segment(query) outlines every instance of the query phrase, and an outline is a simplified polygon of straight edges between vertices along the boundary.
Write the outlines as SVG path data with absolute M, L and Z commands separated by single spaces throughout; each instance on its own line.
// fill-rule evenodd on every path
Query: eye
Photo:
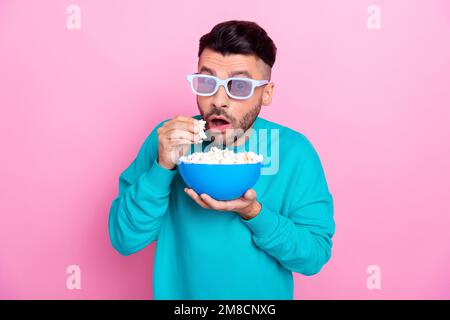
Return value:
M 251 83 L 247 82 L 249 81 L 241 80 L 233 80 L 232 82 L 231 80 L 230 90 L 232 94 L 239 96 L 245 96 L 249 94 L 251 90 Z

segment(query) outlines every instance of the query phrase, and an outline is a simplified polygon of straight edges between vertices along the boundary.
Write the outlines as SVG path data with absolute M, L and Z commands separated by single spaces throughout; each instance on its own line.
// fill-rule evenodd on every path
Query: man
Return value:
M 293 299 L 293 272 L 309 275 L 317 274 L 330 258 L 335 225 L 333 217 L 333 202 L 318 155 L 308 139 L 296 131 L 258 117 L 261 107 L 270 105 L 275 85 L 270 80 L 272 67 L 275 61 L 276 47 L 265 31 L 255 23 L 243 21 L 227 21 L 216 26 L 200 39 L 198 73 L 188 76 L 195 93 L 200 114 L 194 117 L 180 116 L 161 122 L 151 133 L 142 146 L 136 158 L 119 177 L 119 192 L 110 209 L 109 230 L 112 246 L 124 256 L 140 250 L 156 240 L 154 267 L 154 299 Z M 220 202 L 205 194 L 199 195 L 187 187 L 178 173 L 174 152 L 180 157 L 198 142 L 198 130 L 195 123 L 202 118 L 207 122 L 206 128 L 213 139 L 226 148 L 248 145 L 251 130 L 278 130 L 278 141 L 268 141 L 269 148 L 276 143 L 279 154 L 279 165 L 276 174 L 261 175 L 255 186 L 238 199 Z M 227 133 L 241 130 L 238 136 Z

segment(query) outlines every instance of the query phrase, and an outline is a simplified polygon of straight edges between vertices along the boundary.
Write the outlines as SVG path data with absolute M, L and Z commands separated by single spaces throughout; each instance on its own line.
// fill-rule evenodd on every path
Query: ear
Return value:
M 273 92 L 275 83 L 271 82 L 265 86 L 264 89 L 262 97 L 262 105 L 266 106 L 270 104 L 272 100 Z

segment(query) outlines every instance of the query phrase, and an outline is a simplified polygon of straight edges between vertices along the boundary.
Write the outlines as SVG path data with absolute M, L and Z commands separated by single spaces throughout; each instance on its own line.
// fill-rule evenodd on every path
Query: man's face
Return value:
M 220 140 L 228 144 L 233 143 L 240 134 L 251 128 L 260 111 L 262 105 L 268 105 L 271 101 L 274 84 L 270 83 L 264 86 L 256 87 L 254 93 L 250 98 L 243 100 L 234 99 L 228 96 L 224 88 L 221 86 L 215 95 L 209 97 L 203 96 L 197 96 L 197 104 L 201 115 L 206 122 L 206 129 L 214 136 L 219 136 Z M 263 61 L 254 55 L 232 54 L 225 56 L 206 47 L 199 58 L 198 69 L 199 74 L 206 74 L 215 76 L 222 80 L 231 77 L 245 77 L 257 80 L 269 80 L 270 74 L 270 67 L 266 65 Z M 229 124 L 222 125 L 225 123 L 210 119 L 216 116 L 223 117 Z

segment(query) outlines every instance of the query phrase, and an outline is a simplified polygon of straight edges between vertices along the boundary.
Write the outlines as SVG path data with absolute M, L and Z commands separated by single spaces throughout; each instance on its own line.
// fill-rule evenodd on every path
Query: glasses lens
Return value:
M 195 91 L 201 94 L 208 94 L 213 92 L 216 86 L 216 82 L 215 79 L 207 77 L 201 76 L 195 76 L 193 79 L 193 86 Z
M 231 94 L 238 97 L 246 97 L 250 95 L 252 88 L 252 83 L 249 81 L 244 79 L 240 80 L 239 80 L 233 79 L 235 80 L 230 80 L 228 84 L 228 88 Z

